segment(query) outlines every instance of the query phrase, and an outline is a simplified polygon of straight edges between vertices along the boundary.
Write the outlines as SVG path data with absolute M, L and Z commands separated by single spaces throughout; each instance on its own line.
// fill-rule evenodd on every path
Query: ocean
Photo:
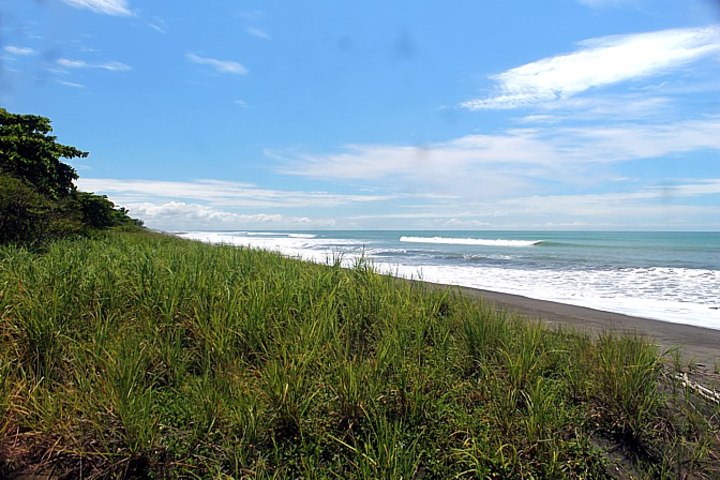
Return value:
M 302 231 L 195 231 L 175 233 L 181 237 L 212 243 L 222 243 L 271 250 L 289 256 L 322 263 L 340 262 L 349 267 L 362 257 L 371 262 L 378 271 L 398 276 L 443 284 L 466 286 L 671 322 L 720 329 L 720 232 L 557 232 L 535 231 Z

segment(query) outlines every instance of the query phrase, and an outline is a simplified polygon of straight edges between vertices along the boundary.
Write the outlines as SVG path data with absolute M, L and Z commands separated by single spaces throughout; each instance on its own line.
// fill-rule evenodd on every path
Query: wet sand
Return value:
M 689 361 L 704 364 L 711 371 L 720 359 L 720 330 L 716 330 L 625 315 L 555 302 L 533 299 L 521 296 L 471 288 L 441 285 L 434 285 L 435 288 L 449 288 L 469 296 L 492 304 L 498 308 L 523 315 L 532 320 L 540 320 L 552 326 L 569 326 L 580 332 L 594 333 L 603 332 L 628 333 L 638 333 L 654 340 L 663 351 L 673 347 L 680 347 L 683 357 Z

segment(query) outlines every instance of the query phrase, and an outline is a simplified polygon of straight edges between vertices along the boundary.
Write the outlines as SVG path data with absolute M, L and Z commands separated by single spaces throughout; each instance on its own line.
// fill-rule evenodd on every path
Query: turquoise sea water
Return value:
M 213 232 L 183 232 L 180 236 L 216 243 L 220 242 L 266 249 L 318 262 L 325 262 L 340 258 L 349 266 L 361 255 L 373 262 L 378 269 L 396 275 L 439 283 L 474 287 L 674 322 L 720 329 L 720 232 L 545 232 L 523 231 L 321 231 L 285 232 L 217 231 Z

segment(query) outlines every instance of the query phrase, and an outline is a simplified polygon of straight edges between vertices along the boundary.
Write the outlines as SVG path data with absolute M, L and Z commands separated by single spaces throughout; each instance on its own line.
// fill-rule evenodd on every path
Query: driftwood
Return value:
M 680 382 L 683 387 L 690 389 L 705 399 L 716 404 L 720 405 L 720 392 L 711 389 L 689 379 L 687 373 L 679 373 L 673 377 Z

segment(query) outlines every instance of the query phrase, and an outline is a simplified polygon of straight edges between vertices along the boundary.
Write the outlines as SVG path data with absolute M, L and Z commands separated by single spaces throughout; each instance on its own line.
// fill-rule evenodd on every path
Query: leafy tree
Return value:
M 76 191 L 72 196 L 73 209 L 81 214 L 83 223 L 92 228 L 99 229 L 103 229 L 116 226 L 123 226 L 142 225 L 142 221 L 131 219 L 127 214 L 127 210 L 123 208 L 117 209 L 112 201 L 111 201 L 104 195 L 99 195 L 91 193 Z
M 42 194 L 54 199 L 58 199 L 68 195 L 74 190 L 73 181 L 78 178 L 76 171 L 70 166 L 60 161 L 60 158 L 83 158 L 89 154 L 73 147 L 56 143 L 56 137 L 48 134 L 52 132 L 51 121 L 43 116 L 13 114 L 0 107 L 0 172 L 29 182 Z
M 31 244 L 70 234 L 84 234 L 96 230 L 114 227 L 139 228 L 143 222 L 130 218 L 126 209 L 118 209 L 107 197 L 77 190 L 73 182 L 78 178 L 76 171 L 70 166 L 60 161 L 61 158 L 84 158 L 89 154 L 74 147 L 59 144 L 51 134 L 51 120 L 42 116 L 13 114 L 0 107 L 0 244 L 13 242 Z

